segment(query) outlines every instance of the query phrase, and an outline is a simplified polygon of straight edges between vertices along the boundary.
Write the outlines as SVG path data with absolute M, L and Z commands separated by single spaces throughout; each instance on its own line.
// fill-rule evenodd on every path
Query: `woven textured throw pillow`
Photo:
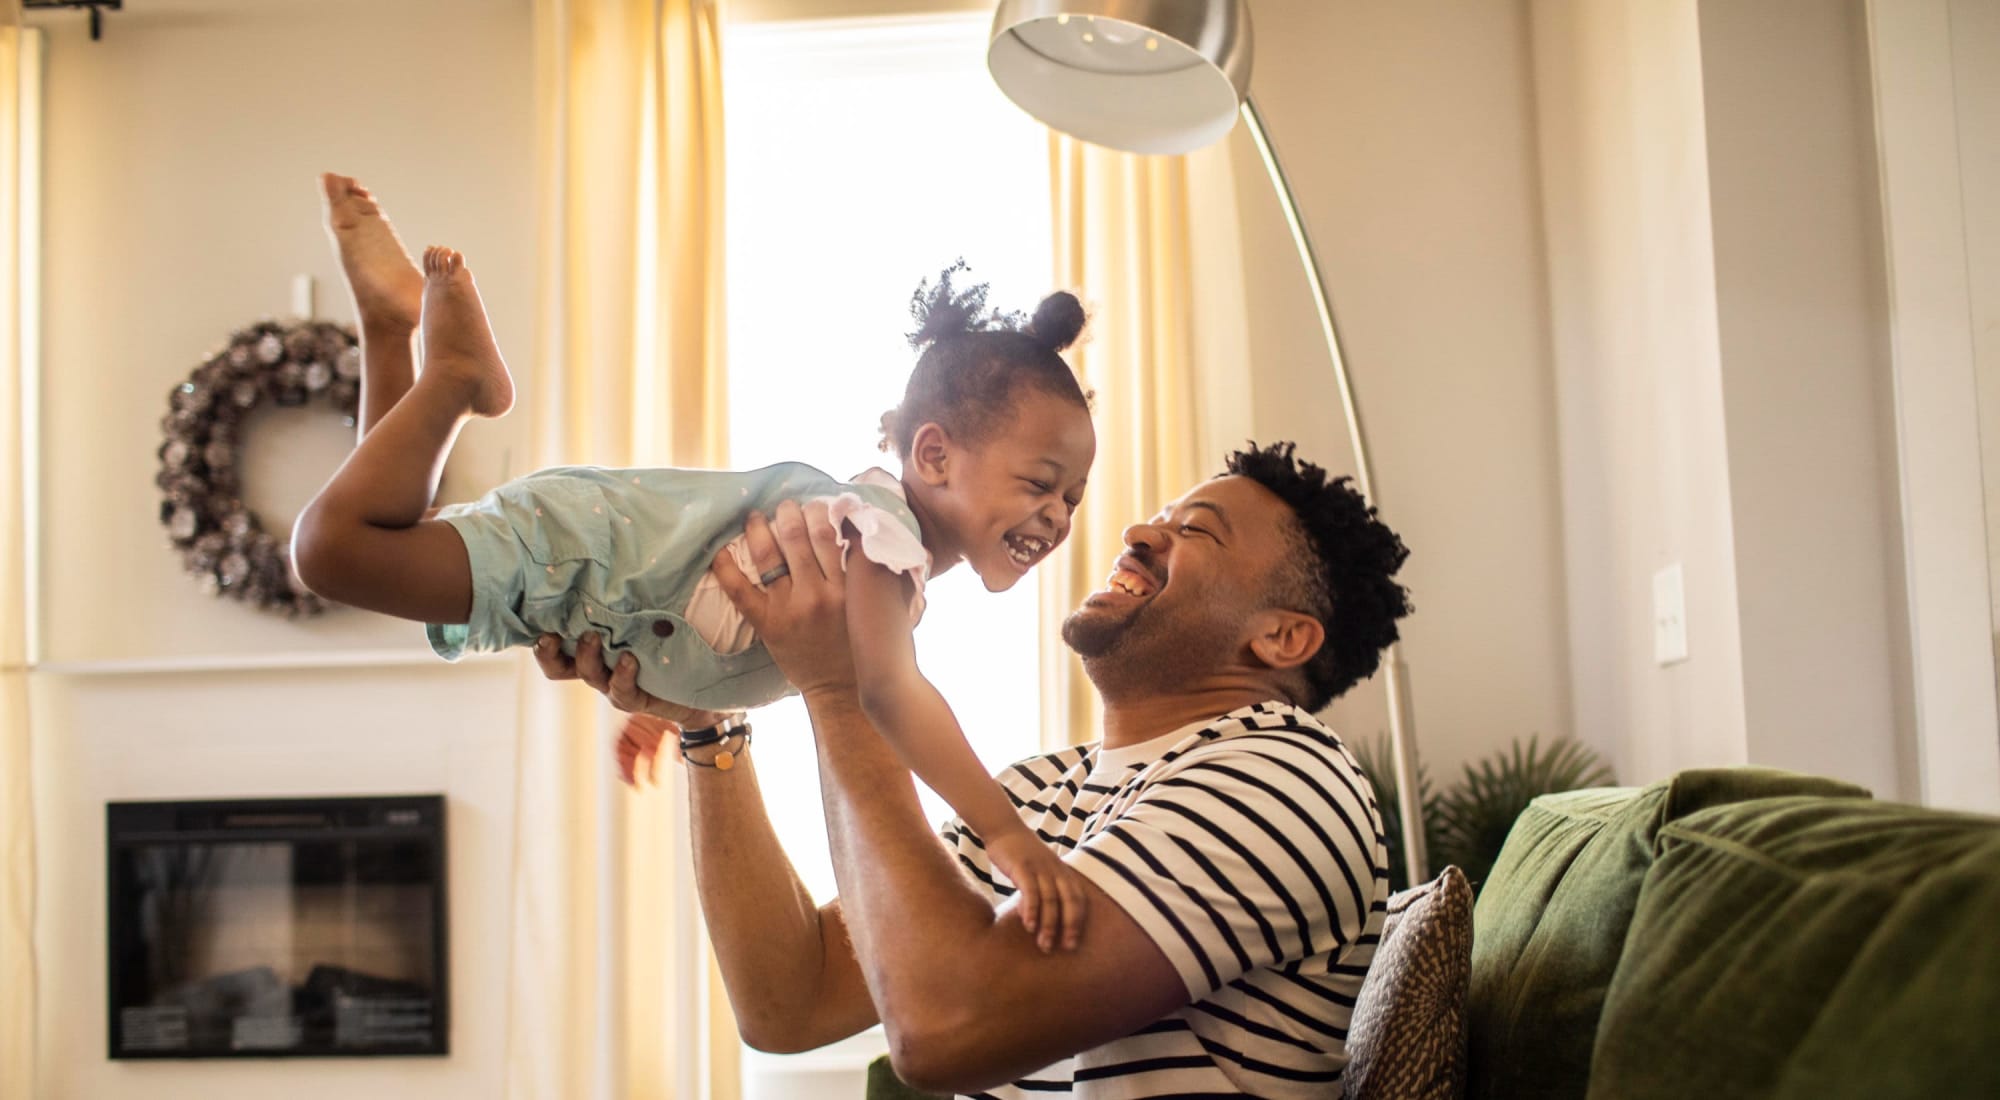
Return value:
M 1344 1094 L 1351 1100 L 1458 1100 L 1466 1089 L 1466 1001 L 1471 965 L 1474 897 L 1468 881 L 1458 867 L 1447 867 L 1436 879 L 1390 897 L 1381 939 L 1353 1010 L 1348 1038 L 1349 1065 L 1344 1075 Z

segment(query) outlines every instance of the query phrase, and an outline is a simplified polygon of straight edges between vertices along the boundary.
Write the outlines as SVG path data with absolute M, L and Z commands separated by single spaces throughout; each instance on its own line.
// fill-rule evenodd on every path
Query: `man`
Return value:
M 848 656 L 839 559 L 830 524 L 794 506 L 750 525 L 758 568 L 790 570 L 762 589 L 722 559 L 715 571 L 806 701 L 815 734 L 839 899 L 816 909 L 777 845 L 748 766 L 691 769 L 692 845 L 703 909 L 744 1039 L 762 1050 L 809 1050 L 883 1021 L 898 1074 L 920 1088 L 985 1096 L 1137 1097 L 1175 1095 L 1329 1096 L 1338 1091 L 1347 1020 L 1378 936 L 1387 886 L 1380 813 L 1350 754 L 1311 713 L 1372 672 L 1410 605 L 1393 576 L 1408 552 L 1354 490 L 1278 445 L 1230 455 L 1227 474 L 1199 485 L 1149 522 L 1131 527 L 1106 588 L 1089 596 L 1062 628 L 1105 702 L 1103 742 L 1027 760 L 1002 775 L 1023 816 L 1088 879 L 1088 930 L 1072 948 L 1047 952 L 1021 924 L 972 834 L 953 822 L 940 842 L 922 818 L 909 773 L 861 713 Z M 610 673 L 593 639 L 571 664 L 546 645 L 537 654 L 551 677 L 580 676 L 628 711 L 661 706 L 636 690 L 629 660 Z M 688 749 L 690 763 L 712 763 L 712 744 Z

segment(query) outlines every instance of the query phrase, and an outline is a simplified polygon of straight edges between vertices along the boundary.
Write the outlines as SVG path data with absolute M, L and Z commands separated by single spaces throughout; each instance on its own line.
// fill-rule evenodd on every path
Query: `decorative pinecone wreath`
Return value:
M 352 328 L 322 321 L 282 322 L 264 321 L 238 331 L 170 392 L 156 483 L 162 494 L 160 518 L 185 566 L 209 594 L 233 598 L 291 618 L 316 615 L 328 605 L 299 584 L 289 562 L 288 537 L 269 532 L 241 498 L 239 429 L 244 419 L 267 397 L 280 406 L 300 406 L 320 397 L 330 402 L 351 427 L 357 415 L 361 372 L 359 342 Z

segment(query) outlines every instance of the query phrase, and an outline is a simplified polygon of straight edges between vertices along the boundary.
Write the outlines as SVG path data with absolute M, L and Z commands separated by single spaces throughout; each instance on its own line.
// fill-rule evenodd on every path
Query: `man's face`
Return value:
M 1220 670 L 1244 652 L 1251 616 L 1268 607 L 1274 571 L 1290 547 L 1285 526 L 1293 521 L 1287 504 L 1248 477 L 1224 476 L 1200 484 L 1150 521 L 1125 530 L 1125 548 L 1102 588 L 1088 596 L 1063 624 L 1063 638 L 1085 661 L 1086 669 L 1102 690 L 1129 683 L 1171 686 L 1174 682 Z

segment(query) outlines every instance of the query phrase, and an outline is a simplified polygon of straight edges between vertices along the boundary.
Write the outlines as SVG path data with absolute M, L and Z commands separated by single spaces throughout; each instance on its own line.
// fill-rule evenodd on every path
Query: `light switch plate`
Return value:
M 1684 583 L 1682 566 L 1677 563 L 1657 571 L 1653 579 L 1653 615 L 1655 655 L 1656 662 L 1663 667 L 1685 661 L 1689 658 L 1687 638 Z

